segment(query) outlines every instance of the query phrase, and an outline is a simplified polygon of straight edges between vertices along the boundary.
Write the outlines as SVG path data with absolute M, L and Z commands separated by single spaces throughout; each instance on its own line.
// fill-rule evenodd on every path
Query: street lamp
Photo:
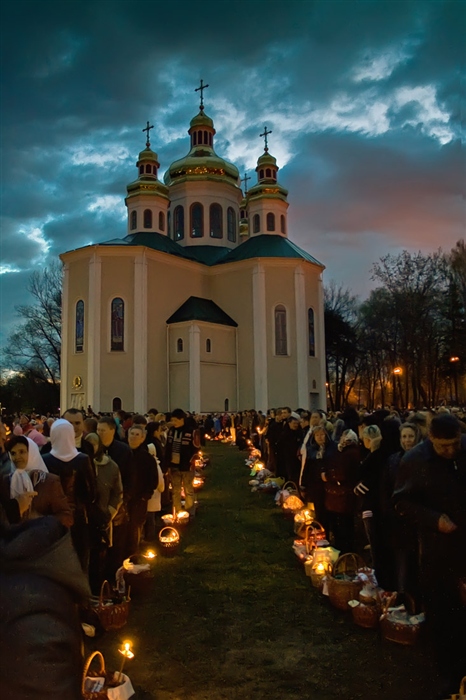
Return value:
M 398 366 L 393 369 L 393 402 L 395 409 L 397 406 L 396 387 L 396 383 L 397 377 L 400 377 L 403 373 L 403 369 Z
M 453 373 L 454 386 L 455 396 L 455 405 L 459 404 L 458 403 L 458 380 L 457 371 L 458 363 L 461 359 L 457 356 L 452 356 L 448 359 L 451 365 Z

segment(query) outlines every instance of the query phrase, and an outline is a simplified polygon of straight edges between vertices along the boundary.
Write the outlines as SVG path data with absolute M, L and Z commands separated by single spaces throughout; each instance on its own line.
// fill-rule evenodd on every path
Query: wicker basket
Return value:
M 384 605 L 383 611 L 380 620 L 380 624 L 382 635 L 385 639 L 402 645 L 414 645 L 417 641 L 422 628 L 422 623 L 420 622 L 412 625 L 408 624 L 403 624 L 402 622 L 390 619 L 388 609 L 397 601 L 398 594 L 394 593 L 387 601 Z M 405 606 L 409 615 L 414 615 L 415 611 L 415 606 L 413 598 L 409 595 L 403 592 L 403 598 Z
M 348 602 L 353 599 L 357 600 L 360 591 L 363 585 L 362 581 L 357 581 L 351 580 L 355 577 L 359 570 L 365 567 L 364 560 L 359 555 L 352 553 L 348 553 L 341 556 L 335 563 L 332 570 L 332 574 L 327 577 L 328 589 L 328 596 L 332 605 L 338 609 L 345 611 L 349 609 Z M 337 578 L 341 575 L 352 577 L 348 579 Z
M 352 614 L 353 620 L 358 626 L 369 629 L 374 629 L 378 627 L 381 610 L 379 604 L 373 604 L 367 605 L 363 603 L 360 604 L 352 608 Z
M 310 554 L 312 550 L 316 548 L 317 542 L 322 541 L 326 539 L 326 535 L 324 527 L 317 521 L 313 520 L 306 528 L 305 533 L 305 537 L 307 553 Z
M 91 609 L 97 616 L 102 627 L 106 631 L 117 630 L 123 627 L 127 622 L 129 613 L 130 595 L 130 589 L 127 590 L 126 599 L 114 603 L 114 594 L 108 582 L 104 581 L 102 585 L 99 597 L 92 597 L 90 603 Z
M 124 697 L 132 697 L 134 694 L 130 679 L 124 673 L 119 673 L 108 672 L 105 667 L 104 657 L 100 651 L 94 651 L 87 659 L 84 666 L 82 679 L 81 692 L 83 700 L 108 700 L 108 695 L 107 690 L 111 688 L 121 688 L 121 686 L 126 686 L 125 690 L 130 692 L 125 694 Z M 97 678 L 102 676 L 105 680 L 104 688 L 99 691 L 90 691 L 85 688 L 86 683 L 86 678 Z M 90 671 L 91 664 L 95 658 L 99 658 L 99 671 Z
M 163 527 L 159 534 L 159 545 L 161 554 L 168 557 L 173 556 L 177 553 L 180 545 L 180 538 L 179 534 L 175 528 L 171 527 Z M 167 539 L 169 532 L 175 532 L 178 536 L 178 538 L 173 540 Z
M 293 481 L 288 481 L 283 484 L 280 490 L 278 502 L 278 505 L 282 507 L 285 501 L 288 496 L 284 497 L 283 493 L 285 490 L 288 491 L 288 495 L 294 495 L 299 496 L 297 485 Z

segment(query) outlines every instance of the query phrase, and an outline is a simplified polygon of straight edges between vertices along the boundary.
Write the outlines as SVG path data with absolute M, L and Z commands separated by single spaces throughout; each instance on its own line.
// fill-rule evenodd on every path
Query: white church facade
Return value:
M 148 122 L 146 148 L 138 155 L 138 178 L 127 187 L 127 236 L 63 253 L 61 258 L 64 263 L 61 407 L 91 405 L 95 411 L 123 410 L 145 412 L 152 407 L 165 411 L 179 407 L 195 412 L 231 411 L 288 405 L 294 408 L 326 408 L 322 264 L 288 239 L 287 192 L 279 183 L 276 159 L 269 153 L 265 128 L 265 150 L 256 163 L 257 183 L 243 192 L 238 169 L 214 152 L 214 122 L 206 115 L 201 98 L 200 112 L 189 123 L 190 149 L 187 156 L 171 164 L 162 182 L 158 179 L 159 161 L 150 146 Z

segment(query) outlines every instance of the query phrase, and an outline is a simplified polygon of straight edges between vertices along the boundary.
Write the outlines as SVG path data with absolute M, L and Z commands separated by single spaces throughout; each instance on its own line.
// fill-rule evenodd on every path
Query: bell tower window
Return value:
M 142 165 L 139 167 L 139 171 L 140 175 L 144 174 L 144 165 Z
M 174 209 L 174 237 L 175 241 L 182 240 L 184 237 L 184 210 L 183 206 L 179 205 Z
M 196 202 L 191 205 L 190 215 L 191 219 L 190 224 L 190 234 L 192 238 L 198 238 L 203 237 L 204 229 L 204 221 L 203 223 L 204 214 L 203 205 L 197 202 Z
M 285 217 L 286 216 L 282 215 L 280 217 L 280 229 L 282 234 L 286 234 L 286 226 Z
M 152 171 L 152 166 L 150 164 L 146 164 L 146 165 L 145 169 L 146 173 L 150 173 L 151 175 Z
M 131 212 L 130 219 L 130 229 L 132 230 L 136 230 L 137 228 L 137 212 L 138 211 L 134 210 Z
M 260 229 L 260 216 L 259 214 L 255 214 L 253 217 L 253 233 L 259 233 Z
M 227 236 L 228 240 L 232 242 L 236 242 L 236 215 L 234 210 L 232 207 L 228 207 L 227 212 Z
M 266 171 L 266 178 L 271 178 L 271 172 L 272 172 L 270 168 L 267 168 Z
M 223 214 L 221 204 L 215 203 L 210 205 L 210 237 L 219 239 L 223 238 Z
M 267 231 L 275 231 L 275 216 L 273 213 L 269 212 L 266 219 L 267 223 Z
M 197 132 L 194 131 L 193 134 L 193 146 L 196 146 L 197 144 Z
M 262 179 L 264 178 L 264 171 L 262 168 L 259 172 L 259 178 Z
M 144 228 L 148 229 L 152 228 L 152 222 L 153 220 L 152 215 L 152 211 L 148 209 L 147 208 L 144 212 L 143 216 Z
M 165 229 L 165 217 L 164 212 L 159 212 L 159 229 L 160 231 L 164 231 Z

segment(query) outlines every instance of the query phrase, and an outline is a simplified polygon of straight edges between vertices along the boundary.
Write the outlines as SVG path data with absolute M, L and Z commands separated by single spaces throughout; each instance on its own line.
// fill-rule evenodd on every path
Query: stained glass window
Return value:
M 120 298 L 114 298 L 111 303 L 111 351 L 124 351 L 124 301 Z
M 75 336 L 75 352 L 83 352 L 84 346 L 84 302 L 81 300 L 79 300 L 76 305 L 76 316 L 75 323 L 76 321 Z

